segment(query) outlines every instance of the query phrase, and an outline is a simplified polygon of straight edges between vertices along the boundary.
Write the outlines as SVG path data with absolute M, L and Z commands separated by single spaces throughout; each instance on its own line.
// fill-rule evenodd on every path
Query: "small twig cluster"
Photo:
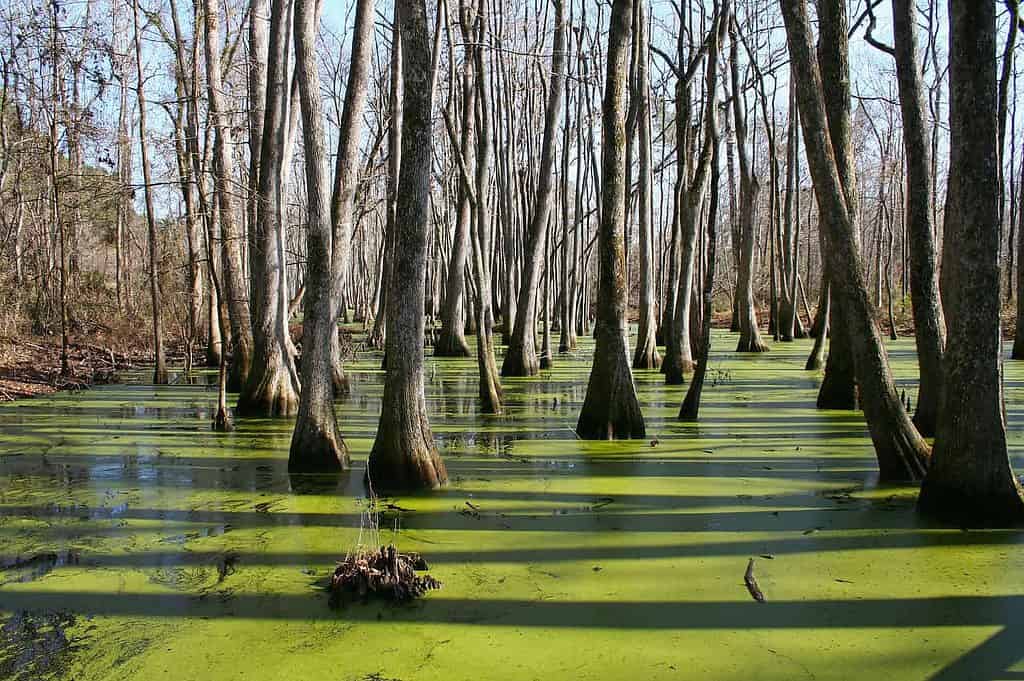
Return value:
M 377 596 L 393 602 L 407 602 L 423 596 L 428 591 L 441 588 L 441 583 L 428 574 L 420 575 L 416 572 L 429 569 L 427 563 L 418 553 L 400 554 L 393 544 L 373 551 L 358 551 L 349 555 L 337 567 L 331 579 L 330 588 L 333 604 L 339 604 L 357 598 L 365 602 L 372 596 Z

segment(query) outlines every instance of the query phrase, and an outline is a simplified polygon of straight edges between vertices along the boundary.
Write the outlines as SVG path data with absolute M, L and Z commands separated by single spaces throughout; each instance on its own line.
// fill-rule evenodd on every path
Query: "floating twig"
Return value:
M 766 599 L 758 584 L 754 574 L 754 566 L 755 562 L 753 558 L 750 558 L 744 576 L 744 581 L 749 592 L 752 598 L 759 603 L 764 603 Z

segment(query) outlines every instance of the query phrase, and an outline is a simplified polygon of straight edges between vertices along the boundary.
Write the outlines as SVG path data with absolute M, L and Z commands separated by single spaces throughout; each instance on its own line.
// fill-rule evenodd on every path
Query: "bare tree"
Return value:
M 943 381 L 933 459 L 921 489 L 919 506 L 927 512 L 963 523 L 987 525 L 1020 522 L 1024 517 L 1024 500 L 1021 485 L 1012 470 L 1008 457 L 1000 362 L 999 187 L 992 183 L 999 162 L 996 111 L 997 90 L 995 73 L 996 25 L 995 3 L 950 0 L 950 170 L 945 211 L 942 275 L 943 304 L 950 330 L 943 365 Z
M 625 99 L 630 41 L 633 28 L 633 0 L 613 0 L 608 37 L 606 81 L 602 109 L 602 213 L 598 236 L 599 274 L 594 357 L 586 394 L 577 426 L 577 435 L 584 439 L 640 438 L 645 437 L 645 427 L 629 362 L 626 323 L 626 293 L 624 249 L 621 229 L 625 215 Z
M 423 358 L 426 238 L 428 229 L 432 146 L 431 111 L 432 107 L 430 49 L 425 0 L 397 0 L 396 5 L 401 50 L 403 91 L 401 146 L 401 166 L 397 196 L 392 270 L 388 290 L 386 349 L 387 363 L 381 414 L 376 437 L 367 464 L 367 477 L 373 490 L 435 488 L 447 483 L 447 473 L 434 442 L 426 411 L 424 391 Z

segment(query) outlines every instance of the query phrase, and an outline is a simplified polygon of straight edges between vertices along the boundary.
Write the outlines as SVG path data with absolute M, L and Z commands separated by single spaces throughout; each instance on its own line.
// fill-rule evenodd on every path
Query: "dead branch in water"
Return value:
M 750 594 L 755 601 L 762 603 L 766 601 L 766 599 L 758 584 L 754 575 L 754 559 L 750 558 L 745 572 L 744 579 L 747 588 Z

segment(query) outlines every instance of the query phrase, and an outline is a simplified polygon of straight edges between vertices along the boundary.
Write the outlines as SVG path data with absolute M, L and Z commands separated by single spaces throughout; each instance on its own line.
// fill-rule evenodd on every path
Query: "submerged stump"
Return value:
M 331 603 L 335 606 L 357 599 L 365 602 L 374 597 L 397 603 L 408 602 L 425 595 L 428 591 L 441 588 L 442 583 L 428 574 L 416 574 L 430 568 L 421 555 L 414 553 L 400 553 L 393 544 L 372 551 L 359 550 L 348 555 L 337 567 L 330 580 Z

